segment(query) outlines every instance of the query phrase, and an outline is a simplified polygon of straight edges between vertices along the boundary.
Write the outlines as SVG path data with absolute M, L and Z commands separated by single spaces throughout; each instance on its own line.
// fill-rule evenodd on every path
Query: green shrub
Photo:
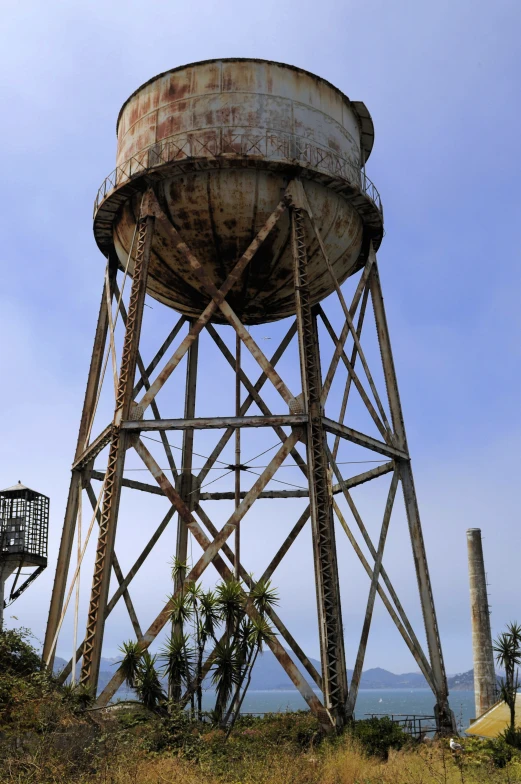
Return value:
M 390 749 L 399 750 L 405 746 L 409 741 L 409 737 L 404 733 L 400 726 L 386 716 L 379 718 L 375 717 L 354 722 L 350 730 L 352 736 L 358 740 L 365 752 L 369 755 L 377 756 L 385 760 L 388 758 Z
M 24 628 L 10 630 L 4 629 L 0 631 L 0 672 L 2 676 L 7 675 L 22 677 L 30 675 L 41 671 L 42 667 L 42 662 L 40 657 L 36 650 L 29 641 L 32 636 L 29 630 Z
M 507 744 L 513 748 L 521 751 L 521 729 L 508 727 L 499 737 Z

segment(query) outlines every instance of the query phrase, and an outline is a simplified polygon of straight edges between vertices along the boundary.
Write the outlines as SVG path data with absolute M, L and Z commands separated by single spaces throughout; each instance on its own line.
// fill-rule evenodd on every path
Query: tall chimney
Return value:
M 473 650 L 475 703 L 476 718 L 480 716 L 496 702 L 497 698 L 496 680 L 486 582 L 481 534 L 481 530 L 476 528 L 467 529 L 468 558 Z

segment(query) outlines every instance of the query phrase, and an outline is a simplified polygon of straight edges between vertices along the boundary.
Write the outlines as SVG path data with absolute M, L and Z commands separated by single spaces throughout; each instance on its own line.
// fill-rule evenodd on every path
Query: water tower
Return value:
M 117 166 L 100 187 L 94 206 L 94 235 L 107 264 L 45 640 L 44 657 L 51 664 L 62 619 L 78 509 L 84 490 L 89 495 L 99 527 L 86 632 L 63 675 L 82 657 L 81 681 L 96 687 L 105 625 L 116 602 L 123 596 L 140 646 L 145 650 L 169 621 L 169 606 L 158 597 L 157 615 L 142 629 L 130 598 L 129 585 L 170 519 L 177 513 L 177 557 L 185 561 L 190 537 L 203 549 L 185 579 L 197 580 L 211 563 L 224 579 L 234 573 L 250 584 L 246 552 L 240 543 L 251 505 L 274 499 L 303 498 L 304 510 L 262 575 L 271 576 L 300 532 L 307 527 L 314 565 L 308 577 L 316 586 L 321 665 L 319 673 L 278 614 L 270 617 L 278 636 L 270 647 L 312 710 L 325 726 L 341 726 L 354 712 L 375 600 L 378 593 L 433 692 L 441 728 L 452 728 L 445 671 L 376 258 L 383 235 L 383 208 L 377 191 L 364 172 L 374 137 L 371 117 L 363 102 L 350 100 L 332 84 L 304 70 L 279 63 L 248 59 L 223 59 L 195 63 L 160 74 L 139 88 L 123 105 L 117 123 Z M 427 642 L 423 650 L 382 562 L 394 497 L 401 482 Z M 351 683 L 347 679 L 336 542 L 339 531 L 349 538 L 369 578 L 369 594 Z M 126 576 L 115 554 L 121 490 L 164 495 L 171 509 Z M 212 382 L 197 357 L 201 333 L 209 334 L 235 375 L 235 400 L 231 412 L 222 400 L 223 417 L 196 416 L 196 390 Z M 372 540 L 352 498 L 352 488 L 389 474 L 390 484 L 378 541 Z M 147 364 L 140 354 L 140 338 L 146 294 L 176 312 L 170 333 Z M 271 428 L 279 444 L 256 477 L 241 460 L 241 442 L 253 428 Z M 380 395 L 363 344 L 362 327 L 368 304 L 372 304 L 386 388 Z M 227 445 L 234 445 L 234 490 L 227 492 L 201 490 L 205 479 Z M 115 406 L 112 422 L 92 433 L 92 423 L 107 362 L 114 378 Z M 347 478 L 336 455 L 343 443 L 355 444 L 381 461 L 377 466 Z M 283 319 L 290 324 L 278 349 L 268 358 L 254 337 L 256 325 Z M 372 420 L 376 436 L 353 429 L 345 419 L 347 402 L 356 393 Z M 201 470 L 193 471 L 194 441 L 200 431 L 216 430 L 216 446 Z M 185 389 L 184 410 L 159 413 L 157 395 L 167 385 L 178 383 Z M 291 349 L 301 370 L 298 388 L 291 389 L 275 365 Z M 153 478 L 147 484 L 123 474 L 128 450 L 134 450 Z M 287 463 L 298 466 L 305 486 L 284 490 L 273 476 Z M 341 368 L 346 375 L 340 412 L 329 413 L 328 396 Z M 336 298 L 342 313 L 343 328 L 334 328 L 321 303 L 329 294 Z M 230 512 L 213 521 L 203 507 L 208 502 L 233 502 Z M 120 313 L 126 328 L 118 367 L 113 324 Z M 107 704 L 123 680 L 119 670 L 98 698 L 98 705 Z M 366 558 L 338 501 L 346 502 L 370 556 Z M 182 431 L 181 466 L 176 465 L 167 433 Z M 150 432 L 163 442 L 166 472 L 150 451 Z M 244 371 L 244 351 L 259 365 L 260 377 L 253 382 Z M 262 385 L 272 385 L 280 400 L 276 412 L 266 404 Z M 335 347 L 326 371 L 321 366 L 323 336 Z M 356 287 L 348 304 L 342 283 L 355 275 Z M 121 286 L 132 278 L 128 309 L 122 305 Z M 235 340 L 231 351 L 219 325 L 227 325 Z M 120 587 L 109 596 L 112 568 Z M 95 460 L 105 454 L 103 471 L 96 468 Z M 184 359 L 185 378 L 174 372 Z M 319 698 L 309 683 L 317 684 L 324 698 Z M 91 482 L 102 482 L 98 496 Z M 79 560 L 67 596 L 79 571 Z

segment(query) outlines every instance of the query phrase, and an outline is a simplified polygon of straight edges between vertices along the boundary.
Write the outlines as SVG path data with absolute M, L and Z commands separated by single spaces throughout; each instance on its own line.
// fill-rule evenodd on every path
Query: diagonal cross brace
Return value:
M 142 636 L 142 632 L 139 623 L 128 589 L 126 587 L 122 589 L 125 604 L 137 639 Z M 90 482 L 88 482 L 85 488 L 93 510 L 95 514 L 99 525 L 101 520 L 101 512 L 97 503 L 97 499 Z M 124 585 L 124 577 L 115 552 L 114 551 L 112 559 L 112 564 L 116 578 L 120 587 Z
M 231 574 L 220 558 L 218 552 L 234 530 L 237 523 L 246 513 L 256 498 L 269 481 L 296 442 L 296 434 L 291 434 L 240 505 L 235 511 L 213 542 L 208 541 L 199 526 L 178 494 L 161 471 L 144 445 L 139 441 L 135 449 L 148 467 L 158 483 L 175 506 L 204 551 L 203 555 L 190 571 L 185 581 L 197 581 L 212 560 L 222 575 Z M 278 641 L 274 640 L 270 643 L 270 647 L 284 667 L 312 710 L 326 724 L 330 723 L 328 714 L 312 690 L 297 669 Z M 179 591 L 167 603 L 139 642 L 142 649 L 146 649 L 168 621 L 173 601 Z M 124 678 L 120 668 L 115 674 L 112 679 L 98 699 L 99 706 L 106 705 L 122 683 Z
M 379 543 L 372 576 L 364 621 L 358 650 L 347 702 L 347 715 L 352 716 L 354 711 L 361 677 L 372 618 L 386 540 L 396 493 L 399 477 L 397 470 L 395 469 L 392 479 L 385 508 Z
M 313 679 L 318 687 L 322 690 L 322 678 L 277 614 L 272 608 L 268 608 L 267 614 L 289 646 Z M 297 522 L 294 528 L 288 538 L 290 540 L 286 548 L 286 552 L 291 545 L 309 517 L 309 507 Z M 195 510 L 203 523 L 212 536 L 217 536 L 218 531 L 199 504 Z M 255 583 L 250 575 L 243 566 L 239 562 L 239 572 L 241 577 L 250 590 L 254 587 Z M 222 550 L 232 566 L 235 567 L 236 561 L 235 555 L 232 549 L 226 543 Z M 269 579 L 265 573 L 258 582 L 262 582 Z
M 401 604 L 384 567 L 382 565 L 381 570 L 382 578 L 396 607 L 415 649 L 420 657 L 425 671 L 429 672 L 431 680 L 433 679 L 431 667 L 424 653 L 405 612 Z M 335 460 L 332 456 L 327 446 L 326 450 L 330 464 L 337 479 L 341 486 L 345 498 L 373 558 L 376 560 L 377 552 L 371 540 L 339 470 Z
M 164 531 L 175 513 L 175 509 L 172 505 L 169 510 L 133 565 L 111 598 L 107 605 L 105 616 L 105 621 L 124 593 Z M 60 683 L 64 683 L 71 672 L 72 668 L 72 659 L 70 659 L 66 666 L 61 670 L 58 677 Z M 84 640 L 78 647 L 76 653 L 76 659 L 78 662 L 83 654 Z M 142 636 L 141 634 L 138 639 Z
M 388 431 L 383 424 L 377 414 L 357 374 L 341 346 L 341 344 L 335 333 L 329 320 L 320 305 L 317 310 L 332 340 L 335 345 L 335 349 L 340 351 L 340 356 L 344 364 L 351 379 L 359 393 L 369 413 L 381 435 L 388 444 L 392 441 Z
M 150 388 L 138 403 L 145 410 L 158 393 L 179 363 L 201 330 L 209 323 L 219 306 L 219 302 L 224 300 L 228 293 L 235 284 L 261 245 L 286 209 L 285 201 L 281 201 L 231 272 L 219 290 L 215 289 L 215 296 L 199 317 L 193 323 L 188 333 L 152 384 Z M 188 249 L 170 223 L 155 200 L 154 208 L 156 216 L 169 231 L 175 232 L 175 244 L 180 243 L 180 250 Z
M 322 405 L 325 405 L 330 389 L 340 358 L 341 353 L 344 348 L 349 332 L 349 326 L 345 321 L 342 331 L 323 384 L 322 393 Z M 367 286 L 370 273 L 375 256 L 371 246 L 371 251 L 361 276 L 350 307 L 350 314 L 354 319 L 362 295 L 367 291 Z M 357 328 L 358 337 L 360 337 L 360 330 Z

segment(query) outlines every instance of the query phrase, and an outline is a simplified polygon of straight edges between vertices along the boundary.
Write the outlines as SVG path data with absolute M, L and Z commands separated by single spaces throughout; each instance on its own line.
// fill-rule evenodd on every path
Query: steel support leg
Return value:
M 78 509 L 78 502 L 82 481 L 81 471 L 73 470 L 71 478 L 68 497 L 52 594 L 42 656 L 44 661 L 49 660 L 49 667 L 52 671 L 55 653 L 51 649 L 62 611 L 76 525 Z M 74 463 L 84 451 L 93 416 L 102 367 L 108 327 L 108 319 L 107 300 L 104 281 L 98 318 L 82 413 Z M 111 259 L 106 267 L 111 289 L 115 281 L 117 270 L 115 262 Z
M 333 515 L 328 480 L 328 467 L 326 453 L 326 436 L 322 425 L 321 378 L 316 317 L 310 305 L 304 213 L 301 209 L 292 208 L 292 242 L 294 265 L 296 309 L 304 406 L 309 416 L 307 428 L 307 451 L 310 500 L 321 654 L 324 701 L 334 724 L 341 728 L 345 719 L 345 706 L 347 695 L 347 682 Z
M 153 217 L 140 218 L 137 230 L 137 244 L 132 286 L 122 356 L 106 476 L 100 527 L 95 561 L 93 582 L 87 622 L 81 677 L 81 682 L 95 689 L 97 685 L 103 638 L 105 615 L 107 605 L 123 471 L 128 437 L 120 428 L 121 422 L 131 418 L 132 397 L 145 297 L 154 221 Z
M 196 502 L 194 480 L 192 471 L 193 459 L 194 429 L 183 430 L 182 454 L 178 485 L 179 494 L 191 512 L 194 510 Z M 184 419 L 193 419 L 195 415 L 199 336 L 197 336 L 191 344 L 187 356 Z M 178 514 L 178 520 L 176 550 L 176 559 L 178 563 L 186 564 L 188 555 L 188 527 L 182 516 Z M 181 699 L 181 683 L 174 686 L 169 679 L 169 694 L 172 699 L 177 702 Z M 186 570 L 182 569 L 178 572 L 173 589 L 178 590 L 184 581 Z M 174 626 L 174 631 L 181 632 L 181 628 Z M 195 320 L 190 320 L 189 327 L 193 326 Z
M 447 733 L 456 731 L 455 720 L 448 703 L 448 688 L 434 603 L 418 506 L 410 460 L 397 460 L 402 485 L 422 610 L 435 687 L 437 703 L 435 709 L 440 730 Z M 370 279 L 370 289 L 387 391 L 394 431 L 399 442 L 397 446 L 408 452 L 406 435 L 396 375 L 377 264 L 374 263 Z

